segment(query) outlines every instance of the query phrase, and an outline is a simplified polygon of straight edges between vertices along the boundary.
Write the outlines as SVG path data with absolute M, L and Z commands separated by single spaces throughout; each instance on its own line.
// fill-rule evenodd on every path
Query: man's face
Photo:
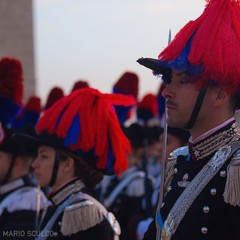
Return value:
M 12 155 L 6 152 L 0 151 L 0 182 L 4 180 L 7 174 L 8 170 L 10 166 Z
M 183 128 L 187 125 L 193 110 L 199 91 L 196 90 L 194 84 L 190 82 L 186 73 L 173 70 L 172 73 L 171 82 L 167 85 L 162 94 L 165 99 L 166 97 L 166 106 L 168 117 L 167 121 L 168 121 L 169 126 Z

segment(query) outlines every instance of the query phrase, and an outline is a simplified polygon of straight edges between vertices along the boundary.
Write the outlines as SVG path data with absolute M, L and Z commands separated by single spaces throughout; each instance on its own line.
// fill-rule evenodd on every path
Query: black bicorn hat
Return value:
M 33 157 L 36 156 L 37 152 L 37 148 L 35 146 L 26 144 L 16 138 L 15 135 L 20 133 L 23 134 L 36 135 L 35 131 L 32 127 L 27 125 L 24 129 L 16 129 L 3 127 L 1 123 L 0 124 L 0 151 L 6 152 L 12 154 L 22 156 L 29 156 Z

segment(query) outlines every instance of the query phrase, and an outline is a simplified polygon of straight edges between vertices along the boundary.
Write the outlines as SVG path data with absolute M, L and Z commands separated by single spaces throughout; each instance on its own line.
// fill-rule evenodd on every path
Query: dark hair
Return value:
M 230 99 L 231 103 L 232 108 L 233 106 L 233 111 L 235 111 L 235 110 L 240 108 L 240 91 L 237 92 L 237 93 L 232 96 L 231 97 Z
M 67 152 L 59 151 L 58 149 L 59 156 L 61 161 L 64 161 L 69 157 L 73 158 L 74 162 L 74 166 L 75 170 L 74 175 L 78 177 L 84 182 L 85 186 L 89 189 L 94 189 L 94 188 L 103 178 L 104 173 L 100 170 L 95 168 L 96 167 L 88 163 L 94 161 L 90 161 L 87 159 L 82 158 L 84 157 L 77 156 L 71 153 Z

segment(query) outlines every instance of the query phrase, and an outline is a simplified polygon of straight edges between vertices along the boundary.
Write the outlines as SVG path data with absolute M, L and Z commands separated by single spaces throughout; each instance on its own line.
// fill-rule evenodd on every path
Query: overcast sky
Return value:
M 98 89 L 103 92 L 111 92 L 113 85 L 125 71 L 132 71 L 139 75 L 140 82 L 139 89 L 141 98 L 148 92 L 156 93 L 159 87 L 160 80 L 153 76 L 151 71 L 139 65 L 136 61 L 139 57 L 151 57 L 156 58 L 161 50 L 167 45 L 169 28 L 171 29 L 172 37 L 189 21 L 197 18 L 203 11 L 205 4 L 205 0 L 86 0 L 34 0 L 35 47 L 36 61 L 37 89 L 38 94 L 44 101 L 51 88 L 55 86 L 61 86 L 67 95 L 76 80 L 85 80 L 93 87 Z

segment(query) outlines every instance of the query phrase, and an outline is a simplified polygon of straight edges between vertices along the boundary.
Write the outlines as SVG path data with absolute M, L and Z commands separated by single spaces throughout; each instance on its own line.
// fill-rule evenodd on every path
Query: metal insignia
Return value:
M 182 155 L 187 156 L 189 154 L 189 150 L 188 146 L 184 146 L 184 147 L 177 148 L 177 149 L 170 153 L 170 158 L 168 159 L 172 160 L 170 159 L 175 159 L 179 156 Z
M 225 146 L 223 147 L 217 151 L 215 155 L 213 157 L 212 161 L 208 161 L 210 162 L 206 165 L 208 165 L 214 169 L 214 170 L 216 169 L 224 162 L 231 152 L 231 146 Z

